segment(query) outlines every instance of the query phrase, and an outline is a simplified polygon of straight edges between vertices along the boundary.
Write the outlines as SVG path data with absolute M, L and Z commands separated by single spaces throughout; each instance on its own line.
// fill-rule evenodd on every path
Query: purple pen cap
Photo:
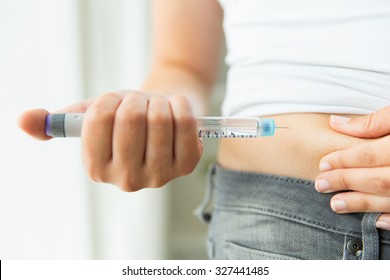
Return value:
M 64 126 L 65 114 L 50 114 L 46 116 L 45 121 L 45 133 L 47 136 L 56 137 L 65 137 L 65 131 Z

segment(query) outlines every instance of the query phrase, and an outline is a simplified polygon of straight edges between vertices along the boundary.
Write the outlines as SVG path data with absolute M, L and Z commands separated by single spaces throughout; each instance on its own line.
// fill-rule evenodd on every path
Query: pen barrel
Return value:
M 198 136 L 204 138 L 255 138 L 261 136 L 274 136 L 275 124 L 273 119 L 249 118 L 216 117 L 215 117 L 196 117 L 198 128 Z M 53 114 L 46 116 L 45 125 L 45 131 L 48 136 L 57 137 L 80 137 L 82 128 L 84 113 L 64 113 L 60 114 Z
M 275 124 L 273 119 L 249 118 L 217 117 L 197 117 L 198 132 L 198 136 L 205 138 L 254 138 L 260 136 L 273 136 L 275 128 Z
M 66 135 L 65 137 L 80 137 L 82 128 L 84 114 L 80 113 L 66 113 L 65 116 L 64 123 L 65 123 L 64 127 Z

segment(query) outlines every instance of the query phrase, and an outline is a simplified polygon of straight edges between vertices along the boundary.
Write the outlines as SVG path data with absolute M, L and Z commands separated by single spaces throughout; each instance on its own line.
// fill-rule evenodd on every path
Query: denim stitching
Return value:
M 390 239 L 388 239 L 381 237 L 380 240 L 381 243 L 388 245 L 390 245 Z
M 375 242 L 375 255 L 379 257 L 380 257 L 379 251 L 380 249 L 379 250 L 380 243 L 379 245 L 380 241 L 380 237 L 378 231 L 378 230 L 375 225 L 376 222 L 379 217 L 379 215 L 375 217 L 374 218 L 374 222 L 373 220 L 374 226 L 375 236 L 378 241 L 379 238 L 379 242 Z
M 348 234 L 355 237 L 361 238 L 361 236 L 359 232 L 355 232 L 346 230 L 343 230 L 326 225 L 312 220 L 306 219 L 293 215 L 268 209 L 251 206 L 247 206 L 247 208 L 255 210 L 257 212 L 264 214 L 268 214 L 271 216 L 276 216 L 280 218 L 282 218 L 295 222 L 299 222 L 312 227 L 317 227 L 313 225 L 317 225 L 318 228 L 326 230 L 330 230 L 335 233 L 342 234 Z M 222 210 L 230 212 L 236 211 L 239 212 L 250 212 L 250 211 L 230 205 L 225 205 L 230 208 L 227 208 L 219 206 L 215 206 L 215 210 Z
M 245 251 L 245 253 L 248 253 L 253 255 L 265 257 L 265 258 L 275 260 L 299 260 L 299 258 L 292 256 L 284 255 L 279 257 L 273 256 L 269 256 L 271 255 L 262 252 L 257 249 L 249 248 L 238 248 L 239 245 L 232 243 L 231 242 L 231 241 L 226 240 L 223 245 L 223 247 L 225 250 L 229 250 L 230 248 L 242 251 Z M 271 254 L 275 254 L 276 253 L 268 252 Z
M 286 176 L 270 175 L 252 172 L 247 172 L 228 170 L 218 170 L 218 172 L 226 173 L 226 175 L 237 178 L 237 174 L 238 175 L 242 177 L 246 177 L 259 178 L 263 179 L 276 181 L 287 182 L 302 184 L 310 186 L 314 185 L 314 181 L 310 180 L 295 178 Z

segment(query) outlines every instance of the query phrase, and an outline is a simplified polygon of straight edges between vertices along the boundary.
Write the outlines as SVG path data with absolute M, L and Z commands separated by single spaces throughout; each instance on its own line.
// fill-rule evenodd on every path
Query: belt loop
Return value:
M 207 224 L 211 221 L 211 212 L 207 209 L 210 207 L 214 190 L 214 176 L 216 171 L 216 167 L 213 163 L 209 168 L 206 187 L 206 192 L 202 202 L 193 212 L 194 215 L 198 217 L 198 219 Z
M 363 251 L 362 260 L 379 260 L 379 241 L 380 243 L 378 231 L 376 227 L 376 222 L 381 213 L 365 213 L 365 214 L 362 220 L 362 231 L 363 247 Z

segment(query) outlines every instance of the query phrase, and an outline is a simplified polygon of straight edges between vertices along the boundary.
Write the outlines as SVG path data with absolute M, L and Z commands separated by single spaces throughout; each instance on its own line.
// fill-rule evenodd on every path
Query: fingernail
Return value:
M 390 217 L 387 215 L 381 215 L 377 221 L 376 223 L 376 227 L 384 230 L 390 230 Z
M 328 171 L 332 169 L 331 165 L 327 162 L 325 161 L 321 161 L 319 165 L 319 168 L 321 172 L 323 172 Z
M 330 185 L 328 181 L 323 179 L 319 179 L 315 181 L 315 187 L 318 192 L 324 192 L 329 190 L 330 189 Z
M 376 227 L 382 229 L 386 230 L 390 230 L 390 223 L 386 221 L 377 221 L 376 223 Z
M 345 211 L 347 208 L 346 202 L 342 200 L 336 200 L 331 202 L 331 209 L 332 207 L 333 211 L 338 212 Z
M 341 116 L 331 115 L 330 120 L 332 124 L 338 125 L 342 125 L 347 123 L 352 119 L 350 118 Z

